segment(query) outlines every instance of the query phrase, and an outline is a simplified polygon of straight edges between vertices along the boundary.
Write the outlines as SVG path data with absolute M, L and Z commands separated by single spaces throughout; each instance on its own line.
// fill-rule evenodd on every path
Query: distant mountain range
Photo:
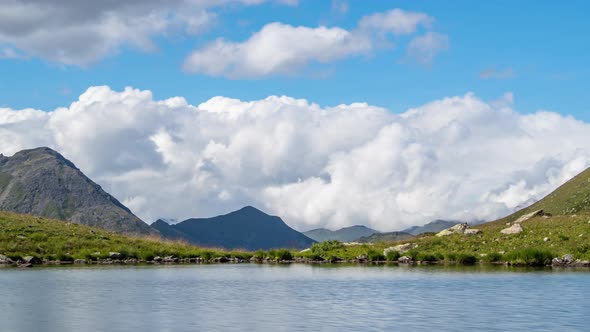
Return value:
M 425 225 L 421 226 L 414 226 L 401 231 L 413 235 L 418 235 L 424 233 L 434 232 L 436 233 L 460 223 L 462 223 L 458 221 L 435 220 Z
M 328 229 L 322 228 L 315 229 L 302 233 L 315 241 L 321 242 L 331 240 L 337 240 L 343 242 L 352 242 L 357 240 L 362 237 L 369 236 L 379 232 L 373 229 L 360 225 L 353 226 L 344 228 L 334 231 Z
M 210 247 L 222 247 L 228 249 L 244 249 L 251 250 L 281 248 L 302 249 L 310 247 L 315 241 L 285 224 L 281 218 L 269 215 L 253 207 L 249 206 L 227 214 L 209 218 L 188 219 L 174 225 L 170 225 L 161 219 L 153 223 L 152 227 L 160 232 L 164 238 L 185 240 L 192 244 Z
M 11 157 L 0 156 L 0 209 L 20 213 L 29 214 L 64 220 L 86 225 L 99 227 L 112 231 L 130 234 L 148 235 L 159 233 L 137 217 L 125 206 L 82 173 L 74 164 L 52 149 L 44 147 L 18 152 Z

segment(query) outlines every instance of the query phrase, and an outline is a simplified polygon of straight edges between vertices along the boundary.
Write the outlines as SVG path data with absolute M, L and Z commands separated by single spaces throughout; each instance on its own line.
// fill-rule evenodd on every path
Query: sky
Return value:
M 492 1 L 488 2 L 297 0 L 170 0 L 120 1 L 0 0 L 0 151 L 8 156 L 19 150 L 44 145 L 58 150 L 147 222 L 163 217 L 180 219 L 220 214 L 250 204 L 282 217 L 298 230 L 366 224 L 381 230 L 395 230 L 436 219 L 491 220 L 539 198 L 590 165 L 590 102 L 586 95 L 590 81 L 587 2 Z

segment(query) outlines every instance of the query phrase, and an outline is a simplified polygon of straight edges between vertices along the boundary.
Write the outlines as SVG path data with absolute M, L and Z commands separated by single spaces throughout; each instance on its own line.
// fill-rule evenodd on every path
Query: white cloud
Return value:
M 422 65 L 431 65 L 433 62 L 436 55 L 442 51 L 448 50 L 449 46 L 449 40 L 447 35 L 433 32 L 429 32 L 424 35 L 416 37 L 409 43 L 407 51 L 407 56 Z
M 439 218 L 462 219 L 492 219 L 541 197 L 590 165 L 590 124 L 547 111 L 524 115 L 511 110 L 512 94 L 506 94 L 500 102 L 487 103 L 471 94 L 437 100 L 399 114 L 363 103 L 325 108 L 305 100 L 273 96 L 262 100 L 244 101 L 222 97 L 215 97 L 197 106 L 190 105 L 181 97 L 155 101 L 150 92 L 131 89 L 116 92 L 107 87 L 92 87 L 70 106 L 52 111 L 0 109 L 0 152 L 9 155 L 21 149 L 46 145 L 57 149 L 149 223 L 159 217 L 178 218 L 218 215 L 251 203 L 281 217 L 300 230 L 321 226 L 339 227 L 362 223 L 381 230 L 395 230 Z
M 193 51 L 185 60 L 183 67 L 186 72 L 233 78 L 257 78 L 275 75 L 287 75 L 300 74 L 302 69 L 311 64 L 318 63 L 328 63 L 346 58 L 372 54 L 375 50 L 393 45 L 389 36 L 409 35 L 415 33 L 420 26 L 430 27 L 434 19 L 426 14 L 394 9 L 388 12 L 375 14 L 361 18 L 356 29 L 348 30 L 342 28 L 321 26 L 316 28 L 301 26 L 294 26 L 277 22 L 268 24 L 243 42 L 228 41 L 221 38 Z M 431 63 L 437 52 L 448 48 L 448 37 L 442 34 L 430 32 L 424 36 L 414 39 L 410 44 L 409 54 L 420 61 Z
M 226 4 L 256 5 L 274 0 L 169 0 L 122 1 L 108 0 L 104 1 L 86 0 L 69 1 L 66 5 L 63 0 L 0 0 L 0 45 L 10 49 L 16 48 L 29 56 L 39 57 L 57 63 L 69 65 L 87 65 L 118 52 L 122 47 L 129 46 L 144 51 L 150 51 L 155 49 L 153 37 L 178 32 L 186 34 L 195 34 L 207 27 L 215 18 L 215 13 L 209 9 Z M 296 6 L 297 0 L 275 0 L 274 2 Z
M 482 79 L 506 79 L 514 77 L 514 73 L 512 68 L 507 68 L 503 70 L 496 70 L 496 68 L 492 67 L 484 69 L 485 70 L 481 71 L 479 77 Z
M 267 76 L 274 74 L 293 74 L 307 64 L 313 61 L 321 63 L 329 62 L 353 55 L 365 54 L 373 48 L 372 43 L 363 37 L 340 28 L 331 28 L 321 27 L 315 28 L 299 27 L 278 23 L 272 23 L 265 26 L 246 41 L 242 43 L 230 42 L 220 39 L 192 53 L 185 62 L 184 67 L 185 71 L 203 73 L 214 76 L 226 76 L 232 78 L 254 77 Z
M 366 16 L 361 19 L 359 23 L 359 28 L 366 30 L 375 30 L 381 32 L 385 32 L 392 33 L 396 35 L 405 35 L 412 34 L 417 31 L 418 26 L 430 27 L 435 19 L 425 13 L 404 11 L 400 9 L 394 9 L 389 11 Z

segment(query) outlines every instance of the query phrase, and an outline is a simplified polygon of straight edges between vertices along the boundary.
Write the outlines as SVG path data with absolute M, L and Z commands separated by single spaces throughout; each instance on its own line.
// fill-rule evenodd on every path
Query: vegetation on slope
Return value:
M 247 252 L 239 251 L 228 252 L 216 249 L 195 247 L 181 241 L 163 241 L 156 237 L 147 238 L 131 237 L 83 225 L 33 216 L 0 211 L 0 254 L 7 256 L 15 261 L 26 256 L 34 256 L 40 259 L 66 261 L 77 259 L 95 260 L 109 258 L 109 252 L 115 252 L 120 253 L 122 259 L 130 258 L 149 261 L 158 256 L 174 256 L 180 258 L 194 258 L 199 257 L 206 260 L 218 257 L 234 257 L 244 259 L 248 259 L 253 255 Z
M 439 261 L 469 263 L 476 261 L 499 262 L 527 265 L 546 265 L 554 258 L 569 254 L 576 259 L 586 261 L 590 260 L 590 168 L 566 183 L 543 199 L 532 205 L 502 219 L 476 226 L 482 233 L 473 235 L 457 234 L 438 238 L 432 233 L 427 233 L 413 239 L 375 243 L 371 246 L 367 245 L 347 247 L 339 247 L 324 253 L 326 257 L 338 256 L 344 259 L 349 259 L 408 242 L 415 243 L 418 247 L 402 254 L 418 261 Z M 503 234 L 499 232 L 510 225 L 521 216 L 542 209 L 546 215 L 533 218 L 522 223 L 524 231 L 519 234 Z M 393 254 L 389 259 L 394 261 L 400 256 Z

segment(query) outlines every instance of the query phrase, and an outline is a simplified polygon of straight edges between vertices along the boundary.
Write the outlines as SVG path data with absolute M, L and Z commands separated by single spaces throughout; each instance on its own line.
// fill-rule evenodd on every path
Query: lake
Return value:
M 590 327 L 587 320 L 590 314 L 590 271 L 521 270 L 502 267 L 409 267 L 387 266 L 344 266 L 225 264 L 221 265 L 196 265 L 117 267 L 68 267 L 24 269 L 0 268 L 0 331 L 313 331 L 544 331 L 588 331 Z

